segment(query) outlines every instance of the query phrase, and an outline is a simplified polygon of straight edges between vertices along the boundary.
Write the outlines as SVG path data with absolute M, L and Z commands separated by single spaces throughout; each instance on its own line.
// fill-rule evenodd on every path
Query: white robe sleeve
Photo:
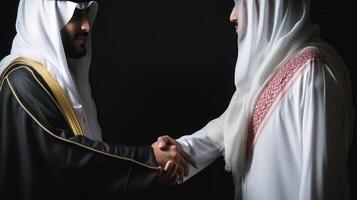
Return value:
M 330 71 L 327 65 L 322 63 L 312 63 L 311 69 L 303 75 L 304 86 L 300 90 L 300 98 L 299 102 L 301 114 L 299 119 L 300 123 L 302 154 L 300 189 L 299 192 L 299 200 L 342 199 L 346 200 L 349 199 L 349 191 L 347 169 L 347 149 L 348 145 L 346 141 L 346 123 L 352 123 L 345 119 L 348 112 L 349 106 L 344 104 L 346 97 L 338 82 Z
M 181 138 L 177 139 L 177 140 L 181 145 L 183 147 L 184 151 L 191 155 L 193 159 L 195 159 L 197 163 L 197 169 L 193 167 L 190 164 L 190 172 L 188 176 L 184 178 L 184 182 L 185 181 L 193 176 L 203 169 L 205 168 L 214 161 L 221 155 L 221 147 L 213 143 L 209 137 L 204 133 L 203 134 L 203 130 L 201 130 L 191 135 L 182 136 Z

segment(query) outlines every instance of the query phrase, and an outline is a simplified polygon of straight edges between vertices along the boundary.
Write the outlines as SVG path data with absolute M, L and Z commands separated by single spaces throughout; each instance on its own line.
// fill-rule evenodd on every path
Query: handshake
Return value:
M 155 156 L 158 166 L 159 171 L 158 174 L 158 181 L 169 185 L 173 185 L 178 182 L 182 182 L 184 177 L 188 176 L 189 172 L 189 164 L 190 164 L 197 169 L 197 164 L 195 160 L 191 158 L 191 156 L 184 151 L 179 143 L 174 139 L 168 136 L 160 136 L 156 142 L 151 145 L 154 151 Z

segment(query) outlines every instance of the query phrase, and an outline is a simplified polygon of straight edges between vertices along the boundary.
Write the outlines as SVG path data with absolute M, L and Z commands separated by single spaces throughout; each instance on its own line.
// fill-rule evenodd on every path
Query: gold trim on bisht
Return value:
M 58 81 L 51 75 L 45 66 L 40 63 L 24 57 L 20 57 L 13 60 L 1 76 L 5 75 L 8 69 L 17 64 L 29 66 L 39 74 L 47 84 L 55 97 L 55 101 L 56 100 L 64 117 L 75 136 L 79 135 L 84 136 L 85 135 L 72 104 L 69 99 L 64 90 L 60 85 Z M 1 79 L 4 77 L 0 77 L 0 81 Z

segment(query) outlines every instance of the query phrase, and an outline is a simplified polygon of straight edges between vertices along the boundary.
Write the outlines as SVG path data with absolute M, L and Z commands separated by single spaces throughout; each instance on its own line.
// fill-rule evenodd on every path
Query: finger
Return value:
M 183 174 L 184 176 L 188 176 L 189 172 L 189 164 L 184 158 L 182 155 L 184 153 L 186 153 L 181 149 L 182 150 L 178 149 L 181 147 L 174 145 L 173 144 L 170 148 L 170 151 L 171 159 L 175 160 L 175 161 L 183 167 Z
M 180 154 L 186 162 L 190 163 L 193 167 L 197 169 L 197 162 L 188 154 L 184 151 L 182 151 L 184 150 L 180 151 Z
M 179 177 L 179 174 L 177 173 L 178 165 L 175 163 L 173 163 L 173 166 L 170 172 L 170 176 L 168 177 L 166 181 L 168 185 L 172 185 L 176 184 Z
M 164 137 L 172 144 L 177 144 L 177 141 L 171 137 L 169 136 Z
M 167 162 L 167 164 L 164 169 L 164 174 L 162 182 L 166 183 L 167 184 L 171 183 L 172 180 L 176 173 L 175 165 L 174 161 L 171 160 Z
M 163 167 L 159 166 L 158 169 L 159 167 L 158 172 L 159 170 L 157 177 L 158 182 L 164 182 L 165 179 L 167 175 L 165 174 L 164 169 Z
M 178 180 L 182 182 L 183 180 L 183 176 L 184 178 L 185 171 L 184 167 L 178 164 L 177 165 L 177 175 L 179 175 L 177 178 L 177 182 Z
M 173 185 L 177 184 L 179 177 L 178 179 L 179 175 L 178 174 L 174 174 L 176 175 L 168 182 L 168 185 L 172 186 Z
M 157 179 L 160 183 L 162 180 L 163 172 L 163 168 L 160 166 L 158 166 L 157 177 Z
M 177 173 L 178 165 L 174 162 L 172 162 L 172 166 L 167 172 L 169 175 L 168 179 L 171 180 L 175 177 Z
M 167 183 L 168 180 L 171 175 L 168 173 L 170 168 L 172 168 L 173 162 L 174 161 L 170 161 L 166 162 L 166 163 L 164 168 L 162 168 L 162 173 L 160 177 L 160 180 L 158 181 L 162 182 Z
M 176 161 L 181 168 L 179 169 L 183 170 L 181 172 L 183 173 L 179 175 L 181 176 L 186 176 L 184 177 L 188 176 L 189 172 L 189 165 L 183 157 L 179 154 L 178 155 Z
M 197 169 L 197 162 L 190 156 L 192 155 L 190 155 L 184 151 L 180 143 L 179 143 L 174 139 L 170 138 L 172 137 L 167 136 L 165 139 L 170 141 L 170 143 L 175 144 L 170 146 L 170 150 L 173 150 L 171 149 L 175 148 L 174 150 L 178 151 L 185 160 L 186 162 L 190 163 L 193 167 Z
M 161 166 L 158 166 L 158 170 L 157 168 L 158 174 L 161 174 L 163 169 L 162 168 Z
M 158 145 L 159 149 L 163 150 L 167 150 L 167 149 L 169 146 L 168 142 L 166 138 L 166 136 L 161 136 L 157 138 Z
M 163 141 L 159 141 L 158 146 L 160 150 L 167 150 L 168 149 L 170 145 Z
M 159 148 L 162 150 L 166 150 L 171 146 L 169 145 L 173 145 L 174 144 L 172 140 L 173 140 L 172 138 L 166 135 L 165 136 L 161 136 L 157 139 Z
M 173 167 L 174 161 L 170 160 L 168 161 L 167 162 L 164 168 L 164 172 L 166 173 Z

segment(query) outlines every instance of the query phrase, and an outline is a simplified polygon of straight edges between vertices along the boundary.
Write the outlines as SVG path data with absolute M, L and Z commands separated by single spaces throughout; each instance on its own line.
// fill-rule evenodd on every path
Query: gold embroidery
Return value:
M 53 133 L 49 130 L 36 119 L 30 111 L 26 108 L 18 97 L 11 84 L 7 77 L 5 77 L 6 80 L 9 86 L 12 93 L 20 105 L 31 118 L 46 132 L 57 139 L 71 144 L 76 145 L 91 151 L 104 155 L 114 158 L 115 158 L 132 162 L 147 168 L 155 170 L 158 170 L 158 167 L 151 166 L 137 161 L 129 158 L 119 156 L 112 154 L 107 153 L 90 147 L 84 145 L 70 140 L 65 139 Z
M 48 71 L 42 64 L 24 57 L 20 57 L 16 59 L 10 64 L 8 69 L 12 66 L 18 64 L 29 66 L 34 70 L 42 77 L 49 87 L 55 97 L 56 101 L 55 101 L 60 107 L 61 112 L 64 114 L 64 118 L 65 118 L 72 132 L 76 135 L 80 135 L 84 136 L 85 135 L 71 103 L 65 92 L 58 82 Z M 4 74 L 6 74 L 6 70 Z
M 22 66 L 14 68 L 9 72 L 6 74 L 10 74 L 14 71 L 20 69 L 25 69 L 31 73 L 33 77 L 36 81 L 43 89 L 48 95 L 55 104 L 62 114 L 64 117 L 64 114 L 62 110 L 54 98 L 46 88 L 38 79 L 34 73 L 31 69 L 25 66 Z M 4 78 L 3 81 L 2 80 L 1 85 L 5 80 Z M 1 88 L 0 86 L 0 90 L 1 92 Z

